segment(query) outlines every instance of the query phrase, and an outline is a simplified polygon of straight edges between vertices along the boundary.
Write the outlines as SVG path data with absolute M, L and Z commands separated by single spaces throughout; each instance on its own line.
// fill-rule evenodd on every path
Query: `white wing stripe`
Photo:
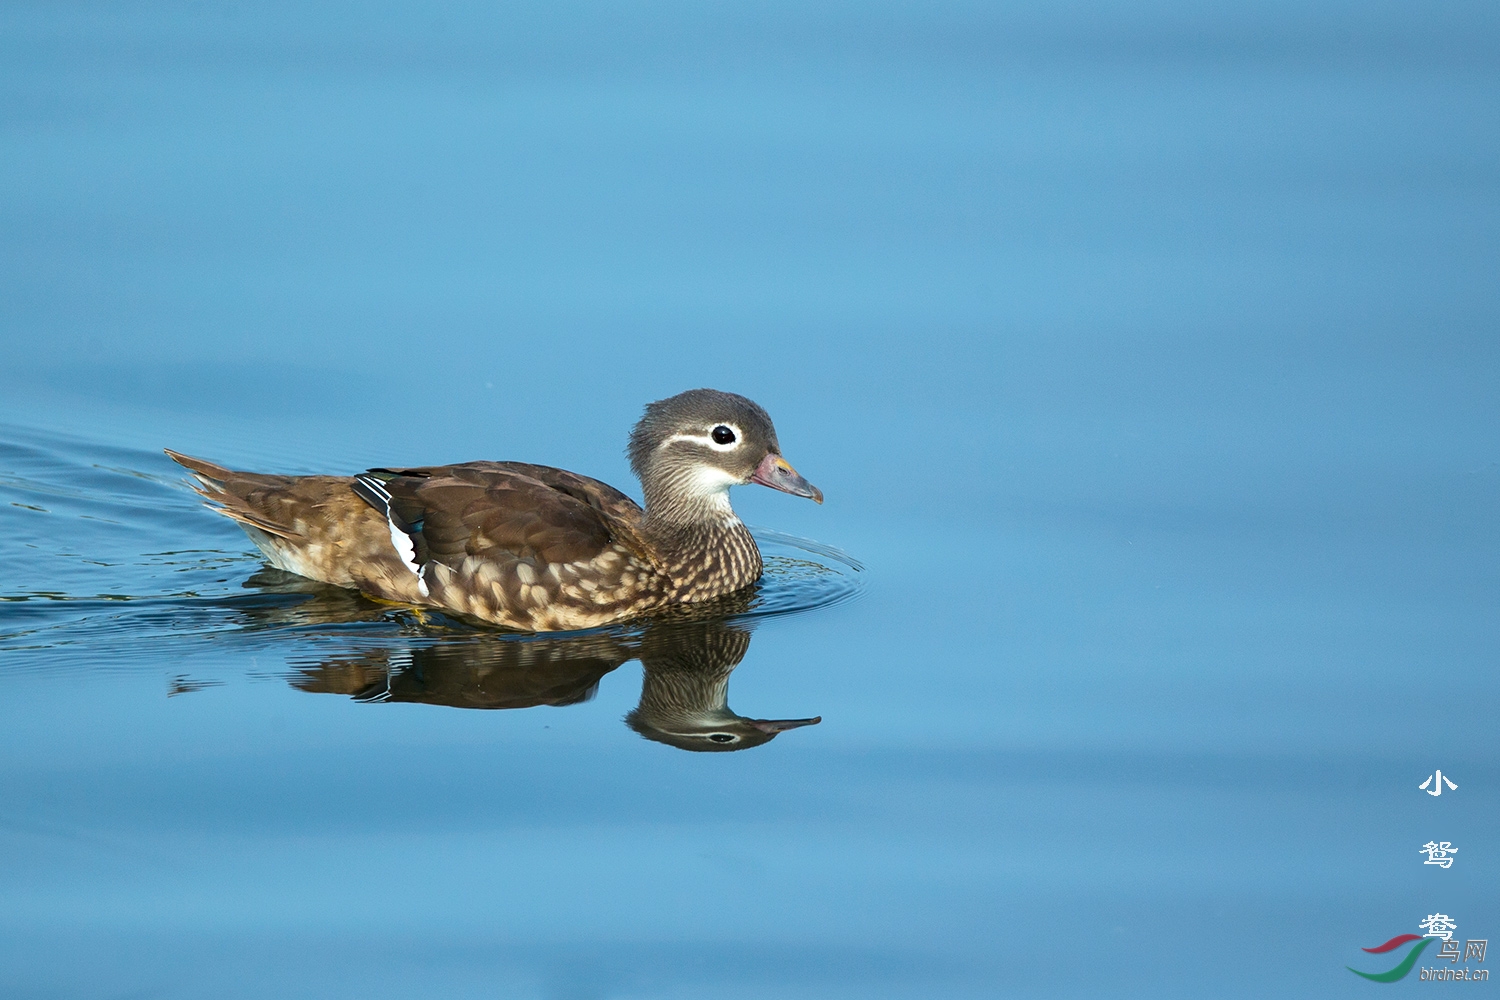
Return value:
M 413 540 L 396 526 L 391 515 L 387 511 L 387 518 L 390 535 L 394 549 L 403 563 L 417 578 L 419 591 L 423 597 L 429 596 L 429 591 L 426 583 L 422 575 L 422 568 L 417 564 L 415 548 Z
M 363 475 L 356 477 L 358 481 L 366 487 L 388 505 L 392 499 L 392 496 L 381 481 L 371 476 Z

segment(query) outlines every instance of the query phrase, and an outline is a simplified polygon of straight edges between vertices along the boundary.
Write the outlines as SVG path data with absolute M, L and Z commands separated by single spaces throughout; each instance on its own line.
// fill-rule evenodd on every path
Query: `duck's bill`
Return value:
M 820 489 L 807 482 L 782 456 L 769 452 L 760 463 L 751 477 L 751 481 L 792 495 L 809 498 L 820 504 L 823 502 L 823 495 Z
M 820 716 L 806 719 L 784 720 L 746 720 L 750 725 L 763 732 L 773 735 L 788 730 L 817 724 L 821 722 Z

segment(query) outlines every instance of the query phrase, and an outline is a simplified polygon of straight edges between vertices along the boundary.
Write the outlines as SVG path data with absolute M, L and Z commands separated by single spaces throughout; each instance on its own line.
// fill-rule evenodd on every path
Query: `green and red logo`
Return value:
M 1421 954 L 1436 938 L 1430 936 L 1426 937 L 1409 933 L 1396 936 L 1378 946 L 1361 950 L 1373 954 L 1384 954 L 1392 952 L 1414 941 L 1422 942 L 1409 950 L 1405 956 L 1394 968 L 1382 973 L 1368 973 L 1346 966 L 1352 973 L 1373 981 L 1386 983 L 1398 981 L 1409 974 Z
M 1380 946 L 1362 949 L 1370 954 L 1387 954 L 1408 945 L 1413 945 L 1395 967 L 1385 972 L 1375 973 L 1365 972 L 1346 966 L 1353 973 L 1369 980 L 1386 983 L 1398 981 L 1409 974 L 1424 951 L 1436 940 L 1440 946 L 1433 957 L 1437 964 L 1433 967 L 1422 967 L 1419 978 L 1424 981 L 1489 981 L 1489 970 L 1468 966 L 1471 960 L 1478 964 L 1484 963 L 1489 939 L 1466 939 L 1461 942 L 1452 934 L 1457 925 L 1446 914 L 1432 914 L 1418 926 L 1429 932 L 1424 936 L 1409 933 L 1395 936 Z

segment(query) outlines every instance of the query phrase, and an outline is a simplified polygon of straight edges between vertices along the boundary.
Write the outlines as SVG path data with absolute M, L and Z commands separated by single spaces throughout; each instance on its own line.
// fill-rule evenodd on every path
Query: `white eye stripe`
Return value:
M 716 451 L 725 452 L 738 448 L 743 435 L 739 427 L 733 423 L 721 422 L 713 425 L 706 431 L 700 434 L 684 433 L 675 434 L 663 440 L 659 448 L 681 441 L 704 445 Z M 732 431 L 734 436 L 733 440 L 725 444 L 721 444 L 713 439 L 712 430 L 718 427 L 725 427 Z

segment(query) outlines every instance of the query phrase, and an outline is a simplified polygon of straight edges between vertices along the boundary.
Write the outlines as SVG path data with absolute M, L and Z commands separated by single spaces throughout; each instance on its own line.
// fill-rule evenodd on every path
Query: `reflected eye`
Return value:
M 736 439 L 734 431 L 726 425 L 719 425 L 714 427 L 711 433 L 712 438 L 717 444 L 726 445 L 733 443 Z
M 707 736 L 708 739 L 714 742 L 723 744 L 735 741 L 736 737 L 730 734 L 722 733 L 712 733 Z

